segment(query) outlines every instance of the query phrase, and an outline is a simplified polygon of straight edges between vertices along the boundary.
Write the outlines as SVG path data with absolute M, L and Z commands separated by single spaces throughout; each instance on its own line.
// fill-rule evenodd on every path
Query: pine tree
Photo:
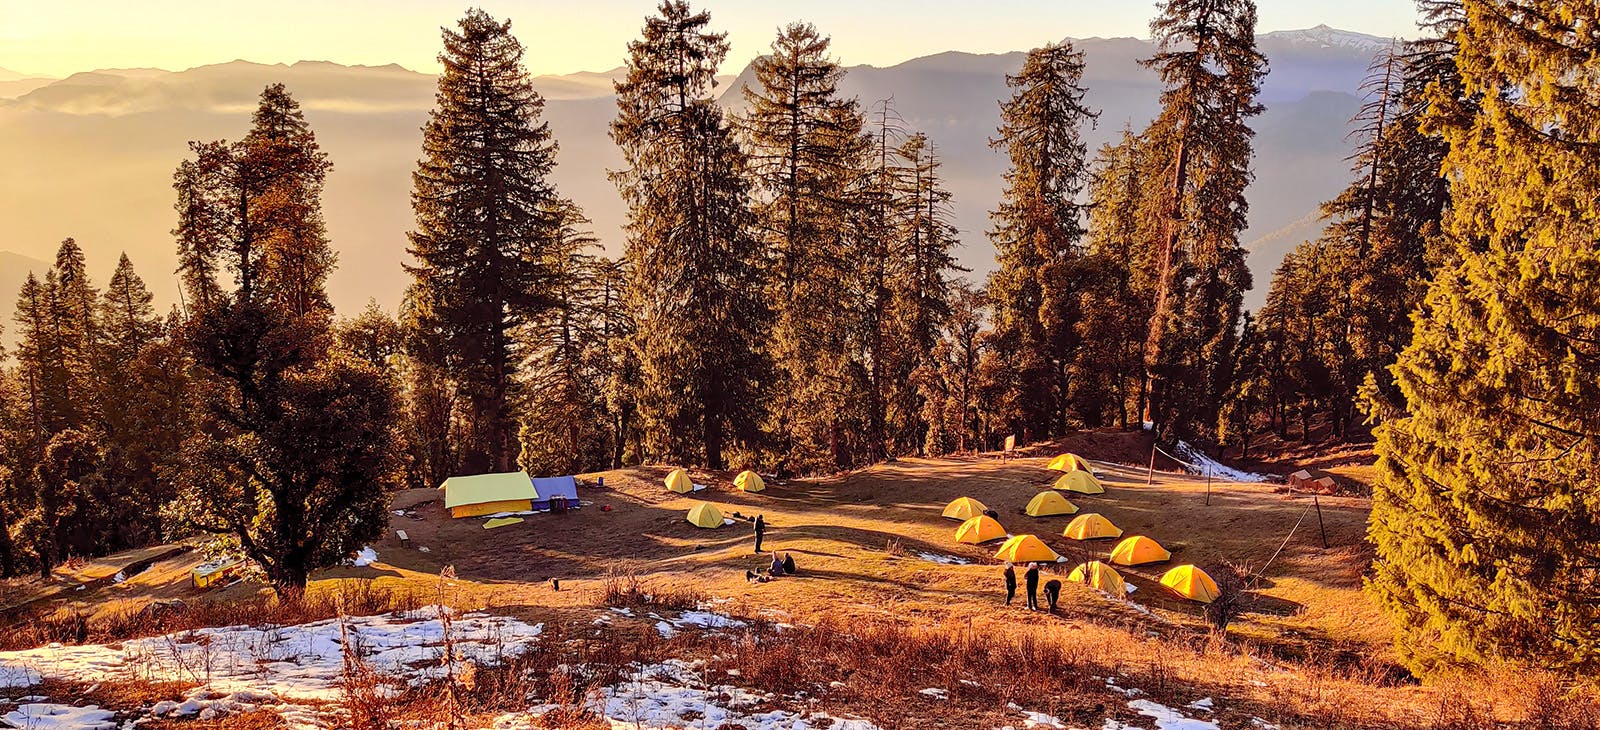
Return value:
M 1590 66 L 1600 14 L 1591 3 L 1466 0 L 1456 61 L 1465 94 L 1455 99 L 1436 84 L 1431 119 L 1449 146 L 1446 164 L 1452 207 L 1444 229 L 1454 259 L 1433 279 L 1411 340 L 1394 368 L 1405 414 L 1378 427 L 1378 471 L 1369 536 L 1378 551 L 1369 585 L 1395 620 L 1401 655 L 1416 672 L 1495 660 L 1526 661 L 1540 666 L 1589 673 L 1600 667 L 1600 604 L 1596 604 L 1596 555 L 1600 553 L 1600 423 L 1600 364 L 1593 344 L 1600 340 L 1600 235 L 1595 201 L 1600 200 L 1600 88 Z
M 557 216 L 561 222 L 555 235 L 554 282 L 550 289 L 555 303 L 548 315 L 532 325 L 529 338 L 541 344 L 531 349 L 526 375 L 530 391 L 537 394 L 526 410 L 519 435 L 522 448 L 518 463 L 531 473 L 576 473 L 606 468 L 613 453 L 607 420 L 603 414 L 606 374 L 601 363 L 609 345 L 603 331 L 605 323 L 601 310 L 604 295 L 595 257 L 587 251 L 599 244 L 587 229 L 589 223 L 572 203 L 562 201 Z
M 1149 245 L 1157 222 L 1144 183 L 1150 176 L 1150 160 L 1142 139 L 1126 127 L 1116 145 L 1107 144 L 1099 151 L 1090 176 L 1088 242 L 1083 262 L 1078 311 L 1095 313 L 1078 321 L 1079 352 L 1070 369 L 1072 408 L 1087 425 L 1099 425 L 1111 421 L 1125 428 L 1143 411 L 1143 353 L 1154 289 Z
M 722 468 L 730 448 L 758 446 L 769 366 L 761 350 L 769 314 L 762 291 L 763 248 L 756 236 L 743 154 L 710 90 L 728 49 L 724 34 L 709 32 L 709 13 L 694 13 L 682 0 L 662 0 L 657 15 L 646 19 L 642 39 L 629 43 L 628 77 L 617 84 L 618 115 L 610 132 L 624 154 L 626 169 L 611 174 L 629 207 L 627 258 L 629 304 L 636 329 L 630 346 L 639 371 L 634 393 L 650 457 Z
M 552 209 L 557 196 L 548 178 L 555 164 L 556 147 L 547 124 L 541 120 L 544 104 L 522 64 L 524 48 L 511 34 L 509 21 L 501 23 L 480 10 L 471 10 L 459 22 L 459 30 L 445 30 L 436 105 L 424 130 L 424 157 L 414 175 L 413 208 L 417 220 L 409 251 L 418 263 L 407 267 L 414 279 L 411 296 L 427 305 L 414 311 L 430 318 L 421 328 L 442 338 L 436 348 L 463 405 L 471 438 L 461 451 L 462 467 L 470 471 L 510 471 L 518 455 L 517 412 L 527 396 L 517 368 L 528 353 L 517 331 L 545 314 L 553 304 L 548 293 L 555 276 Z
M 990 146 L 1007 151 L 1011 162 L 1000 206 L 990 214 L 994 225 L 989 235 L 997 250 L 998 267 L 989 279 L 988 292 L 995 309 L 995 346 L 1000 357 L 1013 363 L 1013 392 L 1008 400 L 1021 406 L 1010 425 L 1014 433 L 1027 438 L 1047 438 L 1066 430 L 1067 371 L 1077 341 L 1074 287 L 1079 272 L 1080 242 L 1084 232 L 1078 198 L 1085 180 L 1086 152 L 1080 129 L 1097 115 L 1083 104 L 1083 54 L 1069 43 L 1047 45 L 1029 53 L 1019 74 L 1006 77 L 1013 96 L 1001 105 L 1002 124 Z
M 853 310 L 838 305 L 840 284 L 852 280 L 856 261 L 844 223 L 849 215 L 850 196 L 864 148 L 863 119 L 854 100 L 839 98 L 837 85 L 844 72 L 827 54 L 830 41 L 809 24 L 794 23 L 781 30 L 769 53 L 751 62 L 756 84 L 742 88 L 748 110 L 739 120 L 757 200 L 754 211 L 772 262 L 768 285 L 774 305 L 771 357 L 780 380 L 773 388 L 772 430 L 780 441 L 780 457 L 799 468 L 852 464 L 849 443 L 860 440 L 865 428 L 854 405 L 860 402 L 861 384 L 854 374 L 851 337 L 860 326 Z
M 950 219 L 950 195 L 941 176 L 942 164 L 925 134 L 915 132 L 900 146 L 899 156 L 905 165 L 896 197 L 902 229 L 896 249 L 896 275 L 890 280 L 891 310 L 899 334 L 895 341 L 902 350 L 889 372 L 894 381 L 906 385 L 892 390 L 888 419 L 892 440 L 918 448 L 926 446 L 929 423 L 925 418 L 925 395 L 913 384 L 914 373 L 930 366 L 951 308 L 952 287 L 948 274 L 958 269 L 952 250 L 959 244 L 958 231 Z
M 145 544 L 162 536 L 160 508 L 175 496 L 170 481 L 159 477 L 192 429 L 188 401 L 188 367 L 180 349 L 166 338 L 163 324 L 152 307 L 153 296 L 124 253 L 99 304 L 99 342 L 94 363 L 102 408 L 99 429 L 104 460 L 106 492 L 103 501 L 107 520 L 102 550 Z
M 199 422 L 171 470 L 180 492 L 166 512 L 177 528 L 203 531 L 229 540 L 262 568 L 280 598 L 299 598 L 313 570 L 335 564 L 380 534 L 386 522 L 389 488 L 398 482 L 398 400 L 393 383 L 383 372 L 331 350 L 328 313 L 316 306 L 300 311 L 303 303 L 326 301 L 320 286 L 286 297 L 286 282 L 308 283 L 315 279 L 284 277 L 285 263 L 276 253 L 320 226 L 315 195 L 296 205 L 276 198 L 305 188 L 297 178 L 305 171 L 292 161 L 315 158 L 314 150 L 253 142 L 191 144 L 195 157 L 182 163 L 174 181 L 179 193 L 179 252 L 196 311 L 182 325 L 181 340 L 199 381 Z M 285 103 L 268 88 L 246 141 L 272 138 Z M 225 286 L 215 278 L 221 270 L 233 273 L 234 285 Z M 303 146 L 312 144 L 309 134 L 294 136 Z
M 913 375 L 921 399 L 922 419 L 927 425 L 925 451 L 932 455 L 969 452 L 980 448 L 982 440 L 981 412 L 984 403 L 980 395 L 979 368 L 986 347 L 983 336 L 987 303 L 983 293 L 963 279 L 950 284 L 949 312 L 941 320 L 940 336 L 925 362 Z
M 1236 339 L 1243 294 L 1252 284 L 1238 235 L 1246 226 L 1247 205 L 1243 192 L 1249 183 L 1252 133 L 1247 120 L 1263 111 L 1256 99 L 1267 61 L 1255 47 L 1256 8 L 1253 0 L 1166 0 L 1150 26 L 1159 50 L 1142 64 L 1157 71 L 1164 85 L 1160 112 L 1142 137 L 1164 178 L 1157 202 L 1161 224 L 1156 236 L 1154 297 L 1144 352 L 1148 384 L 1144 418 L 1164 436 L 1202 436 L 1216 424 L 1216 413 L 1232 382 L 1227 368 Z

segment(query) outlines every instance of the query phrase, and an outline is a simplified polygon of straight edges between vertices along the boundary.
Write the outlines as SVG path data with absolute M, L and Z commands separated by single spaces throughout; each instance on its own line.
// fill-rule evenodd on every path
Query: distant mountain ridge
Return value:
M 435 77 L 396 66 L 346 66 L 317 60 L 275 65 L 237 61 L 174 72 L 151 69 L 104 70 L 74 74 L 9 97 L 0 93 L 0 201 L 0 248 L 48 261 L 61 237 L 75 236 L 90 256 L 91 272 L 102 283 L 125 249 L 165 306 L 176 299 L 171 175 L 191 140 L 232 139 L 244 133 L 261 87 L 283 81 L 301 102 L 334 166 L 325 197 L 328 228 L 340 256 L 340 268 L 330 280 L 330 294 L 341 311 L 354 311 L 371 296 L 392 309 L 407 282 L 401 268 L 410 221 L 410 174 L 420 153 L 420 128 L 433 104 Z M 1261 34 L 1257 41 L 1273 66 L 1260 95 L 1268 110 L 1256 120 L 1256 182 L 1249 192 L 1251 265 L 1257 279 L 1256 303 L 1284 251 L 1320 228 L 1313 211 L 1347 183 L 1347 120 L 1359 106 L 1356 91 L 1372 57 L 1392 40 L 1321 27 Z M 1019 68 L 1025 53 L 978 54 L 950 51 L 885 67 L 850 66 L 840 89 L 868 104 L 892 96 L 906 127 L 926 131 L 944 157 L 964 246 L 959 259 L 980 279 L 993 265 L 993 249 L 984 236 L 988 212 L 998 200 L 1005 159 L 987 146 L 998 122 L 998 103 L 1007 93 L 1003 78 Z M 607 250 L 620 253 L 625 211 L 605 172 L 623 164 L 607 133 L 615 109 L 611 84 L 623 69 L 536 77 L 533 83 L 547 99 L 545 116 L 561 145 L 555 179 L 560 190 L 583 206 Z M 1127 37 L 1073 40 L 1086 54 L 1087 103 L 1103 113 L 1086 137 L 1092 151 L 1118 134 L 1125 124 L 1139 130 L 1157 112 L 1158 79 L 1137 62 L 1154 51 L 1150 42 Z M 719 85 L 724 103 L 737 106 L 749 69 Z M 0 289 L 0 313 L 8 320 L 15 289 Z

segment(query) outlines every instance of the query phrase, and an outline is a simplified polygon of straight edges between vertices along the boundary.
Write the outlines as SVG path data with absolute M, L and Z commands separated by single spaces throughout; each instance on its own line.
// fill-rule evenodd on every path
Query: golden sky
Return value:
M 268 63 L 314 60 L 373 65 L 395 63 L 424 72 L 437 71 L 438 27 L 455 22 L 469 3 L 431 0 L 0 0 L 0 68 L 24 74 L 58 77 L 99 68 L 151 67 L 174 70 L 239 59 Z M 692 4 L 711 11 L 715 28 L 728 32 L 734 47 L 724 71 L 735 72 L 766 47 L 779 26 L 796 19 L 809 21 L 834 38 L 834 55 L 847 64 L 887 65 L 939 51 L 1000 52 L 1024 49 L 1064 37 L 1145 36 L 1155 3 L 1138 0 L 817 0 L 786 2 L 767 0 L 713 0 Z M 485 0 L 479 4 L 495 16 L 512 18 L 514 31 L 528 48 L 527 65 L 534 74 L 608 70 L 622 64 L 626 42 L 637 35 L 643 17 L 653 11 L 657 0 Z M 1380 36 L 1412 35 L 1415 12 L 1411 0 L 1341 0 L 1337 5 L 1303 0 L 1259 0 L 1262 31 L 1307 28 L 1321 23 Z

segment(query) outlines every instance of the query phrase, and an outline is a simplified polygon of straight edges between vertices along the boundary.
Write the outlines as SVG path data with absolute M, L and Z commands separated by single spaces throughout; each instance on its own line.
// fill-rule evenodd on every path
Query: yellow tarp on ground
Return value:
M 1071 453 L 1066 453 L 1058 456 L 1050 461 L 1047 468 L 1058 471 L 1065 472 L 1070 472 L 1075 470 L 1092 471 L 1091 467 L 1087 461 L 1078 455 Z
M 1172 554 L 1153 539 L 1143 536 L 1133 536 L 1123 540 L 1113 549 L 1110 558 L 1111 562 L 1119 565 L 1132 566 L 1169 560 Z
M 942 517 L 964 521 L 983 514 L 988 509 L 985 505 L 977 500 L 970 497 L 960 497 L 950 502 L 943 511 Z
M 491 529 L 524 522 L 524 519 L 520 517 L 505 517 L 488 520 L 484 524 L 484 529 Z
M 995 555 L 996 559 L 1014 563 L 1041 562 L 1056 562 L 1060 558 L 1048 545 L 1032 534 L 1016 535 L 1004 542 Z
M 1097 513 L 1084 513 L 1076 517 L 1066 528 L 1063 534 L 1067 537 L 1079 540 L 1086 540 L 1104 538 L 1116 538 L 1122 536 L 1123 530 L 1116 526 L 1108 519 Z
M 699 502 L 689 509 L 686 518 L 688 522 L 702 528 L 718 528 L 724 525 L 724 517 L 716 506 L 706 502 Z
M 1220 596 L 1220 590 L 1211 577 L 1199 568 L 1191 564 L 1176 566 L 1165 573 L 1160 580 L 1161 584 L 1183 597 L 1203 603 L 1210 603 Z
M 502 512 L 526 511 L 531 509 L 531 502 L 539 497 L 527 472 L 512 472 L 450 477 L 439 488 L 445 492 L 445 506 L 455 518 L 482 516 Z
M 1092 561 L 1078 566 L 1074 569 L 1068 577 L 1069 581 L 1082 583 L 1116 597 L 1126 597 L 1126 585 L 1119 573 L 1109 566 L 1099 561 Z
M 1075 470 L 1062 475 L 1053 485 L 1053 489 L 1092 495 L 1105 493 L 1105 489 L 1091 473 L 1081 470 Z
M 671 491 L 678 493 L 688 493 L 693 491 L 693 484 L 685 469 L 679 468 L 669 473 L 665 480 L 665 487 Z
M 979 515 L 964 522 L 956 529 L 956 540 L 962 543 L 977 544 L 1005 537 L 1006 533 L 1003 527 L 995 520 L 985 515 Z
M 749 470 L 741 471 L 735 478 L 734 483 L 739 490 L 747 492 L 759 492 L 764 490 L 765 486 L 764 481 L 760 475 L 753 471 Z
M 1036 494 L 1026 507 L 1025 512 L 1028 516 L 1039 517 L 1057 515 L 1069 515 L 1077 513 L 1079 508 L 1056 491 L 1048 490 Z

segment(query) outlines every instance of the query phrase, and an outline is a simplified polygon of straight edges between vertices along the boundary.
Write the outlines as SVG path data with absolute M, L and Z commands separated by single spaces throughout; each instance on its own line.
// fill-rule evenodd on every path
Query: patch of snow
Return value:
M 367 567 L 377 561 L 378 557 L 377 553 L 370 546 L 366 546 L 357 552 L 351 562 L 354 567 Z
M 1212 711 L 1214 707 L 1213 699 L 1210 697 L 1206 697 L 1186 705 L 1186 709 L 1192 709 L 1206 711 Z
M 26 730 L 114 730 L 117 726 L 113 712 L 100 709 L 94 705 L 80 707 L 43 703 L 21 704 L 14 710 L 0 717 L 0 722 L 10 727 Z
M 937 564 L 952 565 L 966 565 L 971 564 L 971 560 L 955 556 L 925 552 L 917 552 L 916 555 L 919 559 Z
M 1139 700 L 1129 701 L 1129 708 L 1145 716 L 1152 718 L 1155 722 L 1157 730 L 1219 730 L 1219 725 L 1215 722 L 1188 718 L 1177 710 L 1149 700 Z
M 128 580 L 125 571 L 119 571 L 112 577 L 111 582 L 114 584 L 120 584 Z
M 1200 450 L 1181 440 L 1176 443 L 1175 449 L 1180 458 L 1189 462 L 1184 465 L 1193 473 L 1204 475 L 1209 473 L 1212 477 L 1237 482 L 1263 482 L 1268 480 L 1267 476 L 1235 469 L 1216 461 Z
M 735 726 L 756 730 L 879 730 L 874 724 L 862 719 L 838 717 L 819 712 L 804 715 L 780 709 L 770 709 L 769 697 L 732 686 L 708 684 L 692 664 L 675 659 L 659 664 L 645 666 L 624 682 L 600 691 L 591 709 L 606 718 L 614 728 L 726 727 Z
M 735 524 L 735 520 L 731 518 L 724 518 L 723 525 L 726 526 Z
M 1257 717 L 1252 717 L 1251 720 L 1252 725 L 1263 730 L 1280 730 L 1279 726 L 1275 724 L 1267 722 Z
M 23 651 L 0 652 L 0 687 L 32 686 L 45 678 L 87 683 L 136 679 L 206 682 L 175 706 L 161 708 L 172 714 L 228 713 L 244 706 L 271 707 L 293 728 L 319 727 L 323 713 L 317 704 L 338 701 L 345 656 L 339 619 L 286 626 L 236 626 L 208 628 L 105 645 L 63 646 L 59 644 Z M 444 675 L 440 662 L 444 631 L 435 608 L 414 611 L 345 619 L 345 630 L 358 654 L 373 670 L 417 686 Z M 480 613 L 455 616 L 451 635 L 460 660 L 491 667 L 528 650 L 542 632 L 542 625 Z
M 703 611 L 686 611 L 673 623 L 677 626 L 693 626 L 710 629 L 735 628 L 741 628 L 746 626 L 746 622 L 721 614 Z
M 708 488 L 705 484 L 694 483 L 692 486 L 692 491 L 700 491 L 704 490 Z
M 1058 717 L 1044 713 L 1024 710 L 1023 714 L 1025 718 L 1023 728 L 1042 728 L 1063 729 L 1067 727 Z
M 938 700 L 948 700 L 948 691 L 941 688 L 927 688 L 919 690 L 919 694 Z

